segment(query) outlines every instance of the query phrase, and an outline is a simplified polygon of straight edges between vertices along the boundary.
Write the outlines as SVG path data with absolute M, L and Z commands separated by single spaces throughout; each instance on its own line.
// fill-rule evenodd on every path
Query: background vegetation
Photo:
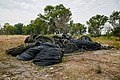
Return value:
M 39 13 L 37 18 L 35 20 L 31 20 L 29 24 L 27 25 L 22 24 L 24 23 L 18 23 L 14 25 L 8 24 L 10 23 L 5 23 L 3 27 L 0 30 L 0 34 L 8 34 L 12 35 L 17 34 L 21 35 L 22 34 L 26 35 L 34 33 L 37 34 L 46 34 L 63 33 L 70 33 L 71 35 L 76 34 L 81 34 L 89 33 L 91 37 L 92 36 L 97 37 L 102 35 L 102 32 L 104 32 L 104 35 L 108 37 L 115 36 L 119 38 L 120 41 L 120 11 L 113 11 L 110 16 L 108 16 L 97 14 L 89 19 L 86 23 L 87 25 L 80 23 L 74 23 L 74 21 L 72 19 L 72 14 L 70 10 L 70 8 L 66 8 L 63 4 L 60 4 L 55 6 L 49 5 L 44 8 L 44 14 Z M 106 26 L 106 23 L 110 25 Z

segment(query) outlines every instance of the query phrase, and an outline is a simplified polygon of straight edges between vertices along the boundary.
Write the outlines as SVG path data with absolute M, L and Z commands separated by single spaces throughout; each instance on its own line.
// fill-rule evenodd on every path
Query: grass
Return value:
M 0 52 L 2 52 L 12 47 L 13 47 L 23 44 L 24 40 L 26 36 L 18 35 L 0 35 Z
M 108 44 L 108 45 L 116 47 L 118 49 L 120 49 L 120 42 L 118 37 L 113 36 L 109 37 L 105 36 L 101 36 L 99 37 L 91 37 L 92 40 L 98 42 L 102 44 Z M 76 37 L 80 38 L 82 35 L 73 35 Z M 86 35 L 89 36 L 90 38 L 90 35 Z
M 92 40 L 98 42 L 102 44 L 107 44 L 113 46 L 114 46 L 119 49 L 120 49 L 120 41 L 116 40 L 119 39 L 117 37 L 113 37 L 113 36 L 109 38 L 107 37 L 102 37 L 104 36 L 100 37 L 92 37 Z
M 120 56 L 113 56 L 109 54 L 120 54 L 120 50 L 113 49 L 111 50 L 104 50 L 92 51 L 78 52 L 74 54 L 74 53 L 70 55 L 65 55 L 62 63 L 50 66 L 44 67 L 37 66 L 32 63 L 32 61 L 20 61 L 16 59 L 17 58 L 5 54 L 5 50 L 9 49 L 10 48 L 15 47 L 24 43 L 24 39 L 28 36 L 24 35 L 0 35 L 0 68 L 1 70 L 0 77 L 1 75 L 0 80 L 9 80 L 7 79 L 16 80 L 20 79 L 25 80 L 120 80 L 120 70 L 119 66 L 120 62 Z M 117 39 L 116 38 L 112 37 L 109 39 L 105 37 L 95 37 L 97 38 L 92 38 L 93 41 L 99 42 L 103 44 L 107 44 L 119 47 L 120 42 L 115 40 Z

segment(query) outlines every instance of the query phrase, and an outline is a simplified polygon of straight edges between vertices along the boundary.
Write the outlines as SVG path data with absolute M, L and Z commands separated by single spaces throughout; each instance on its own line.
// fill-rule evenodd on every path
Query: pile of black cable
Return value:
M 52 41 L 51 39 L 44 36 L 43 37 L 39 36 L 39 42 L 37 38 L 36 41 L 31 39 L 31 41 L 32 42 L 28 43 L 26 39 L 26 41 L 27 43 L 24 44 L 16 47 L 14 48 L 9 49 L 5 52 L 9 55 L 16 56 L 19 60 L 23 60 L 25 61 L 32 60 L 34 64 L 41 66 L 47 66 L 55 64 L 62 62 L 63 54 L 63 52 L 61 48 L 55 44 L 50 41 Z M 27 38 L 29 42 L 30 37 L 31 36 L 27 37 Z M 47 41 L 44 41 L 45 40 Z
M 99 43 L 92 41 L 90 37 L 86 36 L 83 36 L 78 39 L 73 37 L 66 34 L 64 34 L 61 36 L 56 35 L 54 36 L 44 36 L 33 34 L 29 36 L 24 40 L 25 44 L 18 46 L 14 48 L 9 49 L 5 52 L 8 54 L 14 56 L 16 56 L 18 59 L 26 61 L 28 60 L 32 60 L 34 64 L 41 66 L 47 66 L 58 63 L 62 62 L 63 54 L 65 54 L 72 53 L 77 51 L 94 50 L 98 50 L 102 48 L 104 48 Z
M 70 53 L 77 51 L 93 50 L 97 50 L 101 49 L 101 44 L 98 43 L 91 40 L 91 38 L 87 36 L 83 36 L 78 39 L 68 35 L 63 34 L 65 35 L 62 35 L 62 37 L 60 36 L 55 36 L 57 35 L 53 36 L 55 43 L 56 44 L 58 44 L 65 52 L 65 54 Z
M 76 40 L 73 40 L 73 43 L 77 45 L 76 46 L 80 49 L 89 50 L 97 50 L 101 49 L 101 44 L 96 42 L 92 41 L 90 37 L 86 36 L 82 36 L 82 37 Z

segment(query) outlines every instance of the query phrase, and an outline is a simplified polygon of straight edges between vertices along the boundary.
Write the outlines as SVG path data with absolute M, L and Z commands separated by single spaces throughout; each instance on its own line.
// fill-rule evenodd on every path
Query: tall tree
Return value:
M 114 12 L 110 15 L 109 22 L 113 27 L 112 32 L 113 35 L 119 37 L 119 41 L 120 39 L 120 11 L 112 11 Z
M 46 24 L 44 20 L 43 20 L 38 17 L 38 19 L 37 17 L 33 23 L 34 28 L 34 32 L 38 34 L 45 34 L 46 32 L 45 33 L 46 28 Z
M 107 22 L 108 18 L 107 16 L 97 14 L 97 15 L 90 18 L 89 21 L 86 22 L 88 26 L 88 32 L 91 34 L 97 35 L 101 35 L 101 29 L 103 29 L 103 25 Z
M 14 26 L 14 30 L 15 34 L 22 34 L 22 30 L 23 24 L 21 23 L 16 24 Z
M 23 26 L 22 29 L 22 34 L 28 35 L 26 34 L 32 34 L 32 29 L 30 25 L 25 25 L 27 26 Z
M 64 33 L 67 33 L 68 32 L 68 28 L 67 24 L 71 18 L 72 13 L 71 13 L 70 9 L 63 6 L 63 4 L 58 5 L 54 6 L 49 5 L 44 8 L 44 13 L 46 14 L 43 15 L 39 14 L 39 16 L 42 20 L 46 21 L 48 29 L 48 31 L 52 31 L 52 33 L 57 30 L 59 30 Z
M 113 11 L 111 15 L 110 14 L 109 23 L 114 27 L 120 27 L 120 11 Z
M 5 23 L 3 27 L 4 32 L 2 33 L 7 34 L 13 34 L 13 26 L 8 23 Z
M 70 33 L 73 34 L 82 34 L 86 32 L 86 28 L 85 25 L 84 25 L 80 23 L 76 23 L 70 22 Z

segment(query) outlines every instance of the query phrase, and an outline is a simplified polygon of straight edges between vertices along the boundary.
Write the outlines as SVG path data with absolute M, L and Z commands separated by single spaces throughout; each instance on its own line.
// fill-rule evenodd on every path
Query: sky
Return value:
M 22 23 L 26 25 L 30 23 L 30 21 L 35 19 L 39 13 L 44 13 L 44 10 L 45 6 L 49 5 L 53 5 L 53 6 L 57 5 L 62 4 L 67 8 L 71 8 L 70 9 L 72 13 L 72 20 L 75 22 L 77 22 L 85 24 L 86 21 L 90 19 L 89 18 L 96 15 L 97 14 L 101 14 L 101 15 L 103 14 L 107 16 L 108 16 L 114 11 L 120 11 L 120 0 L 0 0 L 0 23 L 2 27 L 4 24 L 5 23 L 10 23 L 12 25 L 19 23 Z

